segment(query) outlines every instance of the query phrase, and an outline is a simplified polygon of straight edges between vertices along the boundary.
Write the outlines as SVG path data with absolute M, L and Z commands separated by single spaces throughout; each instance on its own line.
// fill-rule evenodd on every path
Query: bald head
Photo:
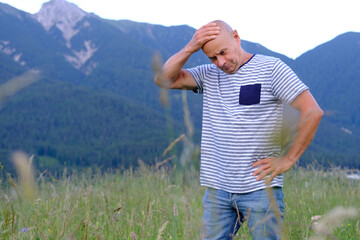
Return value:
M 216 37 L 216 38 L 207 42 L 202 46 L 202 50 L 204 51 L 205 46 L 212 42 L 216 42 L 219 41 L 223 42 L 224 41 L 228 41 L 233 40 L 235 35 L 233 34 L 235 33 L 237 37 L 237 32 L 232 29 L 227 23 L 221 20 L 215 20 L 208 23 L 211 24 L 215 23 L 218 28 L 219 26 L 219 33 Z
M 227 23 L 221 20 L 215 20 L 208 23 L 215 23 L 218 28 L 219 26 L 219 33 L 216 37 L 215 40 L 218 39 L 216 40 L 222 39 L 221 41 L 225 40 L 223 39 L 229 40 L 233 39 L 234 35 L 235 32 L 237 36 L 237 32 L 232 29 Z M 205 45 L 208 45 L 208 43 L 213 41 L 214 40 L 210 40 L 210 41 L 205 43 L 202 47 L 202 50 L 204 50 Z
M 215 23 L 220 29 L 220 34 L 227 34 L 228 36 L 232 36 L 233 30 L 227 23 L 221 20 L 215 20 L 210 23 Z

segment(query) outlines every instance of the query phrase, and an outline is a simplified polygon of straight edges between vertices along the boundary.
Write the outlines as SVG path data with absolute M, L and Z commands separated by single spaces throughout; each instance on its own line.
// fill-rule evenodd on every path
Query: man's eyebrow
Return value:
M 220 55 L 225 52 L 228 48 L 225 48 L 221 49 L 217 54 L 216 52 L 214 56 L 210 56 L 207 58 L 212 59 L 216 59 L 216 56 L 219 55 Z
M 220 55 L 221 54 L 227 50 L 227 48 L 224 48 L 220 50 L 219 53 L 215 54 L 217 55 Z
M 220 55 L 225 52 L 228 48 L 224 48 L 220 50 L 218 51 L 220 52 L 215 53 L 215 56 Z

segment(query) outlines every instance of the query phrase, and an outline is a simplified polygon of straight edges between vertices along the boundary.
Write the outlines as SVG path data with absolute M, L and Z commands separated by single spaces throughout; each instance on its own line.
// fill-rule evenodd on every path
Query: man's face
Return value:
M 240 39 L 235 30 L 231 35 L 224 32 L 219 34 L 215 39 L 208 42 L 203 46 L 202 50 L 215 65 L 224 72 L 230 74 L 236 72 L 240 66 Z

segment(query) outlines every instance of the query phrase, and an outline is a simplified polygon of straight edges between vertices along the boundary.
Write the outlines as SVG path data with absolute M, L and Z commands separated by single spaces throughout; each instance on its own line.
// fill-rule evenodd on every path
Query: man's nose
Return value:
M 224 63 L 225 65 L 226 59 L 223 57 L 218 57 L 218 61 L 219 67 L 223 67 Z

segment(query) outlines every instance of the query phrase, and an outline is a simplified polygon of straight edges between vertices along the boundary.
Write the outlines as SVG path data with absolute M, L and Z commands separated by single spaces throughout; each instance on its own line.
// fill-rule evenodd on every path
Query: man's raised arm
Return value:
M 162 68 L 162 71 L 156 75 L 154 80 L 156 84 L 163 88 L 178 89 L 185 89 L 192 90 L 198 88 L 194 80 L 189 72 L 183 69 L 183 67 L 188 60 L 192 54 L 200 50 L 205 43 L 216 38 L 219 33 L 220 29 L 215 23 L 210 23 L 203 26 L 197 30 L 188 44 L 181 50 L 168 59 Z

